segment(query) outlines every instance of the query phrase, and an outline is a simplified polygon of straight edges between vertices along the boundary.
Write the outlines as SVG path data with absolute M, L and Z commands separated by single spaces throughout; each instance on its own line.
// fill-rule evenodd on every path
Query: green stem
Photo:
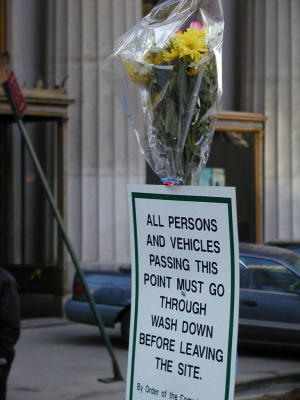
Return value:
M 179 118 L 178 123 L 177 146 L 175 153 L 175 167 L 178 173 L 182 172 L 181 171 L 181 157 L 183 150 L 184 143 L 183 142 L 183 136 L 182 138 L 183 133 L 184 113 L 185 101 L 186 81 L 185 76 L 186 66 L 186 62 L 183 58 L 179 65 L 179 77 L 178 75 L 179 83 L 179 103 L 178 114 Z

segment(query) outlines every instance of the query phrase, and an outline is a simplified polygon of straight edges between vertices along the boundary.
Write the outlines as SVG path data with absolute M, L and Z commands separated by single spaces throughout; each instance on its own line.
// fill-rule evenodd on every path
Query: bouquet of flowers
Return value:
M 199 181 L 201 173 L 207 162 L 218 112 L 218 106 L 221 95 L 221 53 L 224 23 L 220 0 L 166 0 L 159 3 L 142 21 L 121 37 L 115 45 L 115 52 L 105 60 L 103 69 L 104 75 L 122 102 L 126 113 L 133 126 L 141 151 L 156 174 L 167 184 L 179 184 L 196 185 Z

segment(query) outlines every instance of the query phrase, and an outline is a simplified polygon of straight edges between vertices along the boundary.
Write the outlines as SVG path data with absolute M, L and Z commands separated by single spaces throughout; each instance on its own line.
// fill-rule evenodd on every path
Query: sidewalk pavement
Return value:
M 100 335 L 97 327 L 80 324 L 74 324 L 62 318 L 46 318 L 22 321 L 22 334 L 16 348 L 16 357 L 12 367 L 8 388 L 8 400 L 125 400 L 125 381 L 108 384 L 99 382 L 97 378 L 105 378 L 112 377 L 110 358 Z M 258 387 L 269 388 L 269 394 L 277 382 L 297 382 L 300 387 L 300 364 L 296 356 L 291 359 L 284 357 L 279 358 L 253 355 L 248 353 L 239 355 L 239 367 L 236 379 L 236 399 L 250 399 L 249 393 L 255 393 Z M 112 342 L 115 354 L 120 366 L 124 379 L 126 378 L 127 360 L 127 349 L 121 342 L 119 327 L 107 330 Z

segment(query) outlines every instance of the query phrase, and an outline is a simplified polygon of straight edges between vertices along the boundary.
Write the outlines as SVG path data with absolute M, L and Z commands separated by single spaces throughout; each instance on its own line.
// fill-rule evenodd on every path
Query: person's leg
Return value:
M 9 355 L 11 356 L 6 357 L 5 362 L 0 362 L 0 400 L 6 400 L 6 396 L 7 384 L 8 377 L 10 369 L 14 356 L 14 354 Z M 2 360 L 4 359 L 0 359 L 0 361 Z
M 6 394 L 6 367 L 7 363 L 6 359 L 2 358 L 0 358 L 0 400 L 5 400 Z

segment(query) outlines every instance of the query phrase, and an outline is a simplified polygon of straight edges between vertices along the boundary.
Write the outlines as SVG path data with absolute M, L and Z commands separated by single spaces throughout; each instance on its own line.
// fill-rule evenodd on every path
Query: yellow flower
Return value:
M 123 57 L 123 60 L 125 68 L 129 75 L 131 80 L 135 83 L 139 84 L 143 83 L 144 84 L 147 82 L 148 78 L 148 76 L 144 74 L 138 73 L 136 69 L 133 64 L 127 61 L 125 57 Z
M 197 76 L 200 70 L 195 68 L 189 68 L 191 69 L 187 70 L 187 74 L 190 76 Z
M 164 61 L 169 62 L 174 60 L 175 59 L 180 57 L 179 49 L 177 44 L 177 40 L 176 39 L 172 39 L 171 41 L 172 49 L 171 47 L 170 51 L 165 51 L 162 53 L 162 57 Z M 178 34 L 177 33 L 176 38 L 180 35 Z M 182 37 L 182 34 L 181 35 Z
M 180 35 L 176 35 L 176 39 L 179 52 L 181 58 L 189 55 L 197 64 L 201 58 L 202 54 L 207 52 L 206 32 L 205 28 L 201 29 L 200 31 L 196 28 L 188 28 L 187 31 Z
M 164 60 L 163 61 L 162 53 L 160 52 L 147 52 L 145 56 L 144 55 L 144 59 L 148 64 L 152 64 L 157 65 L 162 64 Z
M 150 51 L 149 53 L 148 51 L 144 57 L 144 60 L 149 64 L 153 63 L 152 62 L 152 59 Z
M 162 53 L 155 53 L 154 57 L 153 58 L 153 64 L 157 65 L 162 63 L 164 61 L 163 58 Z

